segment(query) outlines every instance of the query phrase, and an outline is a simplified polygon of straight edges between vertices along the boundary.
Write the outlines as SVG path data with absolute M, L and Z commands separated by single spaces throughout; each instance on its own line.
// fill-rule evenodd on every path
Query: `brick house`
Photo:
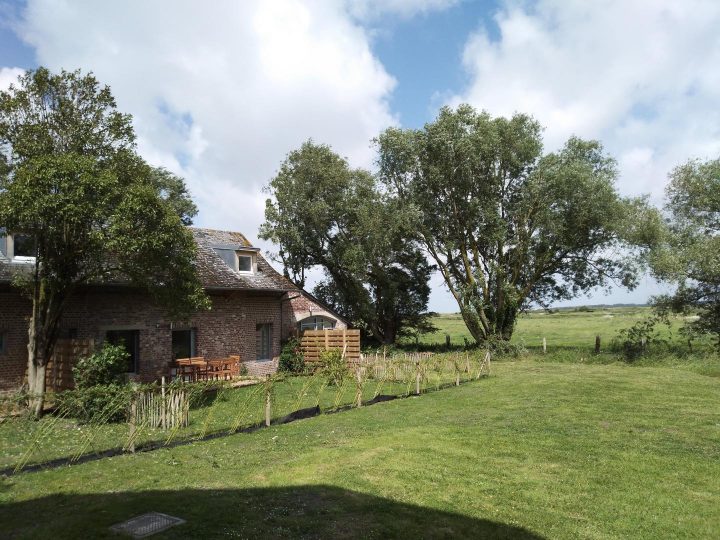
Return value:
M 193 356 L 216 358 L 239 355 L 251 374 L 275 372 L 282 340 L 303 329 L 347 328 L 347 322 L 306 292 L 296 286 L 272 268 L 259 251 L 241 233 L 191 228 L 198 247 L 198 270 L 212 305 L 210 310 L 193 314 L 188 321 L 170 321 L 144 292 L 121 284 L 83 287 L 69 300 L 60 324 L 60 338 L 88 339 L 97 347 L 105 341 L 124 343 L 131 355 L 128 372 L 134 379 L 152 381 L 167 373 L 173 358 Z M 33 260 L 24 236 L 0 236 L 0 390 L 16 388 L 24 382 L 27 362 L 27 327 L 31 309 L 30 301 L 10 286 L 12 274 L 23 265 L 32 264 Z

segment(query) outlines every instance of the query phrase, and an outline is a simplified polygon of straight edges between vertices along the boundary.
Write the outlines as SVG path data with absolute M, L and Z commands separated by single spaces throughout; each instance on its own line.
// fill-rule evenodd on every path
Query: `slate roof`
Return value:
M 204 287 L 209 290 L 247 290 L 270 291 L 299 291 L 300 289 L 274 269 L 261 254 L 258 248 L 253 247 L 244 235 L 238 232 L 196 228 L 190 228 L 198 247 L 197 264 L 200 277 Z M 214 247 L 220 247 L 238 249 L 245 249 L 255 252 L 257 259 L 257 267 L 255 272 L 251 274 L 240 273 L 230 269 L 216 252 Z M 0 251 L 0 282 L 10 282 L 13 273 L 23 266 L 13 265 Z
M 253 247 L 244 235 L 238 232 L 214 230 L 210 229 L 190 228 L 198 247 L 198 270 L 205 289 L 284 291 L 300 290 L 294 284 L 279 273 L 267 262 L 258 249 Z M 257 270 L 251 274 L 240 273 L 230 269 L 215 251 L 214 247 L 221 247 L 237 249 L 247 249 L 255 252 L 257 259 Z

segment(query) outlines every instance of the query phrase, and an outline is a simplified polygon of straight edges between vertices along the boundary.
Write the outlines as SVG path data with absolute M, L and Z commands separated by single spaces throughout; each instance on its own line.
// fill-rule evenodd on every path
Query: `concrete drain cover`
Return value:
M 110 529 L 115 532 L 127 534 L 135 538 L 143 538 L 163 531 L 173 526 L 185 523 L 185 520 L 157 512 L 151 512 L 133 518 L 124 522 L 114 525 Z

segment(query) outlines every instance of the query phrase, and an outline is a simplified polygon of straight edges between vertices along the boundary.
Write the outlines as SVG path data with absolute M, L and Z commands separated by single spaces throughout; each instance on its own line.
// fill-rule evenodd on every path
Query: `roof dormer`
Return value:
M 256 248 L 250 248 L 243 246 L 216 246 L 212 247 L 218 255 L 225 263 L 229 268 L 236 272 L 243 274 L 255 274 L 257 267 L 257 254 L 260 250 Z
M 8 259 L 12 262 L 21 263 L 35 263 L 37 248 L 34 238 L 30 235 L 20 233 L 8 234 L 0 230 L 0 255 Z

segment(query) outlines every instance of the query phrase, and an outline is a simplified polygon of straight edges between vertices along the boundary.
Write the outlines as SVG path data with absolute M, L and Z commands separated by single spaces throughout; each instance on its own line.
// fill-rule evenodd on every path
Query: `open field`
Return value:
M 161 534 L 156 538 L 279 537 L 370 537 L 631 538 L 713 538 L 720 529 L 720 380 L 682 370 L 611 365 L 556 364 L 524 360 L 495 362 L 491 378 L 424 395 L 189 445 L 9 477 L 0 484 L 0 537 L 23 538 L 110 537 L 108 526 L 152 509 L 187 519 L 187 523 Z
M 544 336 L 549 347 L 593 347 L 596 335 L 600 335 L 603 342 L 608 345 L 621 329 L 629 327 L 635 323 L 650 316 L 651 308 L 639 307 L 595 307 L 585 308 L 592 311 L 580 311 L 570 308 L 555 311 L 551 313 L 536 311 L 522 315 L 519 319 L 513 337 L 513 342 L 522 343 L 529 348 L 540 348 Z M 439 331 L 421 336 L 420 342 L 425 344 L 444 343 L 446 334 L 450 335 L 452 344 L 463 344 L 465 339 L 473 341 L 460 315 L 455 313 L 437 315 L 432 321 Z M 675 318 L 670 329 L 662 325 L 658 327 L 663 336 L 670 339 L 679 339 L 678 331 L 684 321 Z
M 550 313 L 534 312 L 522 315 L 519 319 L 511 342 L 519 346 L 525 358 L 531 358 L 542 361 L 595 363 L 602 364 L 627 361 L 618 345 L 618 332 L 651 316 L 651 308 L 641 306 L 623 307 L 593 307 L 579 309 L 567 308 Z M 654 366 L 677 367 L 720 378 L 720 354 L 716 346 L 707 338 L 696 339 L 689 345 L 687 339 L 679 331 L 686 322 L 681 316 L 670 320 L 670 325 L 660 324 L 656 326 L 658 341 L 649 344 L 645 353 L 632 361 L 637 366 Z M 443 351 L 446 335 L 450 335 L 452 348 L 462 348 L 465 343 L 474 343 L 459 314 L 440 314 L 432 320 L 438 331 L 421 336 L 419 340 L 420 347 Z M 595 338 L 598 334 L 601 338 L 601 351 L 599 355 L 594 354 Z M 416 341 L 408 338 L 404 343 L 404 348 L 416 349 Z M 547 344 L 547 354 L 542 354 L 542 340 L 545 336 Z

